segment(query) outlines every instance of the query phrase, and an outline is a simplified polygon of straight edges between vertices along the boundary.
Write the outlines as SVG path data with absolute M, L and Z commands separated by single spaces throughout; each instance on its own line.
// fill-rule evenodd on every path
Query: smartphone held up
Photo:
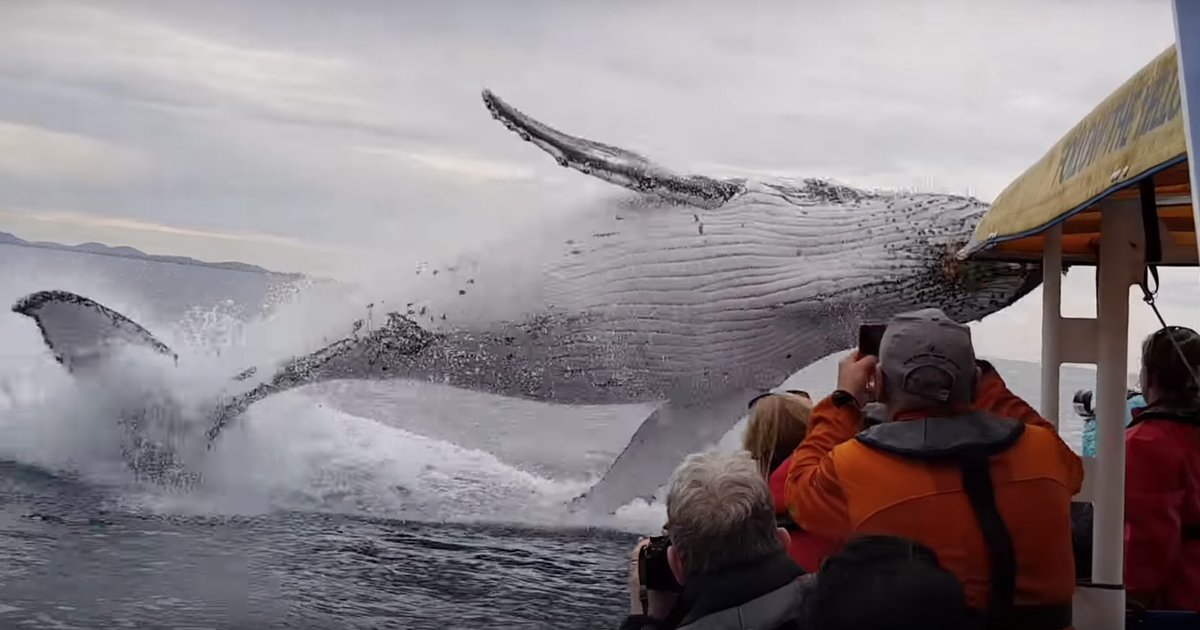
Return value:
M 860 326 L 859 332 L 858 349 L 861 355 L 866 356 L 878 356 L 882 339 L 887 327 L 886 323 L 865 323 Z

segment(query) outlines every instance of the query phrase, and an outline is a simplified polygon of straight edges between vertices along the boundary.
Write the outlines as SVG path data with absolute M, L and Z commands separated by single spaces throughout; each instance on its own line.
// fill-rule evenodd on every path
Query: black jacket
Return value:
M 680 599 L 680 605 L 686 611 L 678 625 L 662 622 L 643 615 L 630 615 L 621 626 L 621 630 L 667 630 L 674 627 L 680 630 L 802 630 L 808 629 L 806 602 L 809 587 L 806 580 L 799 579 L 805 572 L 784 553 L 780 553 L 714 574 L 690 576 Z

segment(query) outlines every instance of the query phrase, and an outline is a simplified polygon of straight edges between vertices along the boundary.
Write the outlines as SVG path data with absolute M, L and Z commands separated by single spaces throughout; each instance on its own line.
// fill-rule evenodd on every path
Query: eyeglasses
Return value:
M 772 392 L 768 391 L 758 395 L 753 398 L 747 403 L 747 408 L 751 410 L 758 401 L 768 396 L 779 394 L 779 392 Z M 807 399 L 812 400 L 811 394 L 804 390 L 787 390 L 784 393 L 790 394 L 802 397 Z

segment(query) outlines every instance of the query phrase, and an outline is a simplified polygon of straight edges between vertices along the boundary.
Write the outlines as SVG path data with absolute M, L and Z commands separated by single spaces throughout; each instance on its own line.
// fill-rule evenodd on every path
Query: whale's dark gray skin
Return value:
M 449 268 L 420 270 L 420 298 L 376 328 L 359 323 L 343 339 L 276 369 L 241 374 L 214 416 L 211 437 L 252 403 L 274 393 L 313 382 L 335 379 L 416 379 L 511 396 L 573 404 L 654 402 L 659 403 L 606 473 L 581 500 L 589 508 L 610 511 L 659 487 L 682 456 L 716 442 L 744 413 L 746 400 L 825 356 L 852 346 L 860 322 L 884 320 L 897 312 L 932 306 L 960 321 L 975 321 L 1009 306 L 1040 284 L 1041 270 L 1035 265 L 960 260 L 955 256 L 988 206 L 972 198 L 947 194 L 874 192 L 817 180 L 740 180 L 675 174 L 632 152 L 563 133 L 527 116 L 485 90 L 484 103 L 497 120 L 568 167 L 636 192 L 637 200 L 619 200 L 514 244 L 510 254 Z M 37 320 L 49 348 L 69 367 L 117 339 L 168 350 L 138 325 L 82 297 L 44 292 L 24 298 L 13 309 Z

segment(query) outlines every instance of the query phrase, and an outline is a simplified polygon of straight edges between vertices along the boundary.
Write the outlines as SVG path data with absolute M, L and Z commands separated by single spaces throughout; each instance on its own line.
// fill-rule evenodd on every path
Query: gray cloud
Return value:
M 532 113 L 562 127 L 642 151 L 680 168 L 713 166 L 831 176 L 883 185 L 932 185 L 990 196 L 1056 139 L 1070 124 L 1171 40 L 1170 11 L 1165 3 L 971 3 L 945 2 L 757 3 L 747 9 L 712 3 L 604 3 L 374 2 L 347 8 L 315 0 L 242 2 L 220 0 L 207 3 L 113 2 L 107 3 L 17 2 L 0 9 L 0 116 L 13 123 L 90 136 L 141 154 L 156 164 L 152 182 L 117 187 L 111 195 L 71 197 L 70 180 L 51 185 L 5 180 L 26 205 L 41 198 L 79 212 L 122 213 L 148 219 L 190 220 L 207 226 L 291 230 L 296 237 L 354 238 L 341 228 L 347 216 L 376 221 L 382 204 L 394 215 L 415 213 L 413 201 L 445 211 L 463 206 L 459 181 L 429 177 L 441 165 L 473 187 L 492 186 L 492 195 L 517 203 L 529 190 L 496 173 L 551 174 L 554 166 L 491 123 L 479 105 L 478 90 L 487 84 Z M 278 226 L 281 211 L 295 218 L 291 226 Z M 559 178 L 559 186 L 576 186 L 578 178 Z M 478 179 L 463 173 L 480 164 Z

